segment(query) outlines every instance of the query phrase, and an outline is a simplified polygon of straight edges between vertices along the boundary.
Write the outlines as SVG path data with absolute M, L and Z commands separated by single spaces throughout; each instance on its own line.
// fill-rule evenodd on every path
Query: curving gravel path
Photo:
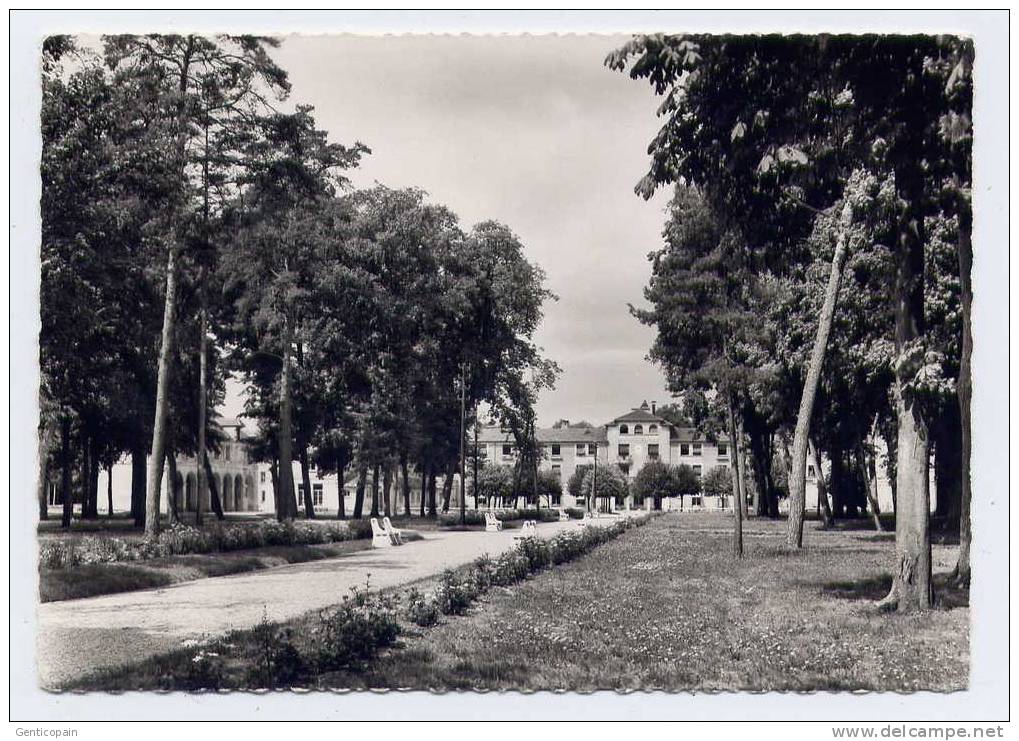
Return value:
M 120 665 L 179 648 L 184 641 L 207 638 L 256 625 L 266 613 L 270 621 L 280 621 L 338 603 L 354 586 L 363 587 L 369 576 L 372 590 L 391 588 L 436 575 L 445 569 L 465 564 L 484 554 L 497 555 L 514 547 L 519 529 L 494 533 L 478 531 L 423 533 L 424 539 L 399 547 L 364 551 L 323 560 L 279 567 L 264 571 L 185 582 L 168 587 L 41 604 L 37 606 L 37 662 L 40 686 L 53 690 L 75 678 L 103 668 Z M 578 521 L 539 524 L 538 537 L 548 537 L 560 531 L 579 527 Z M 617 517 L 594 520 L 593 525 L 609 524 Z

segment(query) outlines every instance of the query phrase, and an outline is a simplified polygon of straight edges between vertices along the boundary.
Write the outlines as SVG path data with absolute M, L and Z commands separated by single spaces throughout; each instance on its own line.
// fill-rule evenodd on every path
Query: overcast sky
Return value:
M 313 104 L 318 123 L 338 143 L 364 142 L 373 152 L 352 175 L 355 185 L 417 186 L 454 211 L 466 228 L 488 218 L 505 223 L 520 237 L 529 260 L 542 266 L 558 302 L 548 303 L 537 342 L 563 369 L 555 390 L 543 393 L 538 406 L 539 424 L 548 425 L 560 418 L 604 423 L 646 400 L 667 401 L 662 372 L 644 360 L 654 333 L 629 316 L 627 303 L 640 303 L 649 272 L 647 253 L 659 245 L 667 193 L 645 203 L 632 190 L 647 168 L 647 146 L 658 127 L 651 87 L 603 67 L 604 56 L 627 38 L 606 36 L 416 36 L 291 36 L 274 55 L 291 76 L 291 102 Z M 234 398 L 228 412 L 239 411 Z

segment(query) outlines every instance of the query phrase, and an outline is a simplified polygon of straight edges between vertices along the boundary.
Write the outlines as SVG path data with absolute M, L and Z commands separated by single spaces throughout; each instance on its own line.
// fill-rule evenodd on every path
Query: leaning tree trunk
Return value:
M 455 474 L 456 464 L 452 463 L 447 470 L 443 483 L 442 494 L 442 511 L 447 514 L 449 511 L 453 482 L 453 478 Z
M 363 508 L 365 495 L 367 472 L 367 465 L 363 464 L 359 464 L 353 514 L 353 519 L 361 519 L 363 515 Z
M 224 520 L 225 516 L 219 492 L 217 478 L 213 473 L 212 466 L 206 454 L 204 464 L 204 469 L 208 483 L 210 498 L 210 504 L 211 508 L 218 520 Z M 278 491 L 277 483 L 274 479 L 274 492 Z M 201 492 L 199 492 L 199 500 L 201 496 Z
M 66 414 L 61 420 L 61 499 L 63 507 L 62 514 L 62 527 L 66 529 L 70 528 L 73 515 L 72 480 L 72 472 L 71 468 L 73 464 L 70 441 L 71 431 L 71 418 Z
M 307 445 L 302 438 L 299 444 L 299 458 L 301 471 L 303 490 L 303 502 L 307 519 L 315 519 L 314 502 L 313 494 L 311 488 L 309 462 Z
M 787 546 L 801 549 L 803 540 L 803 524 L 805 508 L 806 462 L 810 428 L 816 394 L 818 388 L 838 294 L 847 253 L 846 234 L 853 217 L 852 206 L 847 202 L 843 209 L 830 273 L 799 407 L 793 445 L 792 475 L 789 482 L 790 490 L 790 500 L 787 539 Z
M 158 363 L 156 399 L 151 454 L 153 464 L 149 471 L 145 502 L 145 534 L 153 538 L 159 531 L 160 492 L 166 444 L 173 347 L 173 341 L 177 296 L 177 263 L 179 248 L 175 240 L 168 250 L 166 273 L 166 284 L 161 342 Z
M 278 437 L 279 467 L 281 505 L 279 509 L 279 517 L 281 521 L 293 520 L 297 513 L 297 508 L 293 472 L 293 456 L 292 452 L 293 436 L 291 413 L 291 374 L 290 370 L 291 342 L 288 319 L 284 318 L 283 356 L 280 374 L 279 409 L 280 420 Z
M 730 396 L 729 403 L 729 431 L 733 449 L 733 461 L 735 468 L 733 478 L 733 492 L 735 499 L 733 510 L 734 516 L 733 550 L 735 558 L 739 559 L 743 558 L 743 527 L 744 511 L 746 504 L 740 475 L 741 469 L 740 453 L 741 447 L 737 434 L 735 419 L 735 400 Z
M 821 463 L 821 459 L 816 441 L 810 444 L 810 451 L 815 471 L 818 502 L 818 512 L 821 519 L 823 528 L 827 528 L 831 527 L 832 519 L 832 512 L 829 504 L 827 484 L 824 475 Z
M 878 532 L 882 532 L 883 529 L 880 518 L 880 509 L 878 501 L 877 484 L 876 477 L 871 477 L 870 468 L 867 463 L 865 452 L 862 443 L 858 442 L 855 451 L 855 457 L 858 470 L 862 479 L 872 518 L 875 528 Z

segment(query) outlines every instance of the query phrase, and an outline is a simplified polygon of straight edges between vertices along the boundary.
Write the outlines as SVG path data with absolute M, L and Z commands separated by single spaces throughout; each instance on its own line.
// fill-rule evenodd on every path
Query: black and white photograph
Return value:
M 1009 714 L 1000 694 L 965 707 L 966 697 L 1008 686 L 1007 209 L 1007 86 L 982 76 L 1008 56 L 967 28 L 1009 24 L 1006 12 L 908 13 L 900 28 L 866 27 L 867 14 L 831 13 L 806 30 L 784 20 L 750 31 L 734 16 L 699 23 L 666 13 L 596 32 L 363 32 L 337 22 L 299 31 L 268 16 L 193 11 L 168 25 L 116 13 L 36 34 L 22 75 L 36 102 L 20 112 L 32 146 L 16 161 L 31 219 L 12 222 L 11 257 L 30 299 L 11 303 L 12 363 L 19 365 L 10 433 L 26 453 L 11 484 L 12 576 L 29 586 L 16 636 L 30 662 L 10 675 L 48 703 L 161 701 L 155 720 L 178 702 L 228 717 L 225 703 L 258 700 L 277 710 L 319 700 L 507 702 L 590 719 L 610 717 L 610 702 L 655 698 L 663 718 L 681 701 L 702 719 L 739 719 L 722 701 L 782 699 L 770 717 L 795 721 L 799 702 L 830 721 L 864 722 L 884 696 L 905 720 L 915 699 L 985 725 L 969 733 L 982 738 Z M 974 152 L 994 141 L 1000 166 L 983 170 Z

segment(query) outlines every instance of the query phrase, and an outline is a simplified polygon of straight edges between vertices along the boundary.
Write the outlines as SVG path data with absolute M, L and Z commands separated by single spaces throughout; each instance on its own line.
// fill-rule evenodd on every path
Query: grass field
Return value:
M 887 591 L 893 544 L 889 534 L 847 530 L 807 533 L 805 550 L 791 554 L 784 549 L 784 523 L 753 519 L 746 526 L 746 559 L 735 565 L 730 556 L 730 520 L 721 515 L 671 514 L 629 532 L 572 563 L 552 568 L 514 587 L 491 589 L 465 616 L 445 618 L 431 629 L 405 622 L 399 643 L 357 671 L 317 674 L 301 685 L 319 688 L 374 688 L 520 690 L 796 690 L 957 690 L 967 685 L 969 642 L 968 594 L 944 588 L 944 575 L 954 563 L 954 546 L 934 546 L 934 561 L 941 590 L 938 608 L 922 616 L 879 613 L 873 603 Z M 78 689 L 161 688 L 166 666 L 187 656 L 157 658 L 75 684 Z M 314 625 L 310 616 L 287 624 L 299 647 Z M 249 638 L 238 633 L 224 640 L 232 645 Z

